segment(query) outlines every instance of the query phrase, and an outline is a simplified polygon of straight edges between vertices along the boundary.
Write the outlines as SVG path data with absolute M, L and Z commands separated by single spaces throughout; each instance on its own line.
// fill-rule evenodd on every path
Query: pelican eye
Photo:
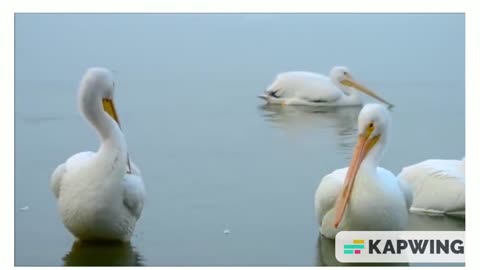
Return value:
M 374 125 L 372 121 L 368 126 L 368 129 L 371 131 L 373 131 L 374 127 Z
M 342 73 L 345 75 L 347 75 L 347 72 L 345 71 Z

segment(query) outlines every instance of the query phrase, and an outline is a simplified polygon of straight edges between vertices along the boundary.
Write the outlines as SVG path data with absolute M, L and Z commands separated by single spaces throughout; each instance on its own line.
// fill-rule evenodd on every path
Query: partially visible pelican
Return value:
M 460 217 L 465 217 L 465 159 L 459 160 L 433 160 L 428 160 L 403 168 L 398 177 L 408 183 L 412 189 L 413 195 L 413 202 L 410 211 L 415 213 L 448 215 Z
M 78 102 L 80 110 L 87 120 L 97 131 L 100 141 L 100 146 L 97 152 L 81 152 L 70 157 L 67 161 L 56 168 L 51 177 L 51 188 L 58 201 L 59 211 L 64 224 L 69 231 L 79 240 L 112 240 L 129 241 L 143 208 L 145 192 L 141 174 L 138 168 L 129 161 L 126 141 L 120 127 L 119 120 L 113 100 L 115 84 L 110 71 L 103 68 L 89 68 L 84 76 L 80 84 L 78 96 Z
M 361 111 L 358 117 L 358 141 L 353 153 L 352 161 L 349 167 L 337 170 L 323 177 L 316 191 L 315 198 L 315 213 L 320 225 L 321 234 L 328 238 L 334 238 L 337 232 L 345 230 L 374 230 L 378 231 L 403 230 L 407 226 L 408 218 L 408 210 L 412 202 L 411 192 L 406 184 L 400 181 L 389 171 L 378 166 L 387 143 L 390 120 L 388 111 L 385 106 L 378 104 L 368 104 Z
M 336 66 L 330 72 L 329 78 L 325 75 L 310 72 L 298 71 L 287 72 L 278 74 L 275 80 L 267 89 L 264 94 L 259 97 L 267 101 L 267 103 L 287 105 L 324 106 L 359 106 L 363 104 L 362 98 L 360 92 L 368 95 L 386 104 L 391 108 L 393 105 L 380 97 L 371 90 L 354 80 L 349 71 L 346 67 Z

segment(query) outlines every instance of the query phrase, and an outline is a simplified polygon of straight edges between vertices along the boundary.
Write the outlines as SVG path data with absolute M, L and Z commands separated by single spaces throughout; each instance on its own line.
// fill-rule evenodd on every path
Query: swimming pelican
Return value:
M 380 97 L 371 90 L 354 80 L 349 71 L 346 67 L 337 66 L 332 68 L 329 77 L 324 75 L 310 72 L 298 71 L 287 72 L 278 74 L 275 80 L 267 89 L 265 94 L 258 96 L 271 104 L 294 105 L 319 106 L 361 106 L 363 103 L 360 91 L 392 107 L 393 105 Z
M 51 188 L 58 201 L 59 211 L 65 226 L 75 237 L 81 240 L 112 240 L 129 241 L 135 227 L 136 222 L 141 214 L 143 207 L 145 192 L 141 174 L 137 166 L 129 161 L 126 141 L 120 127 L 119 120 L 113 100 L 114 90 L 114 83 L 111 72 L 103 68 L 89 68 L 83 78 L 79 88 L 78 102 L 80 110 L 85 117 L 96 130 L 101 142 L 97 152 L 81 152 L 70 157 L 67 161 L 56 168 L 51 177 Z
M 403 168 L 398 177 L 408 183 L 412 189 L 413 195 L 413 202 L 410 211 L 416 213 L 439 215 L 444 214 L 459 217 L 465 217 L 465 158 L 461 160 L 428 160 Z
M 321 227 L 320 231 L 326 238 L 334 238 L 337 232 L 347 230 L 374 230 L 378 231 L 393 230 L 402 230 L 406 227 L 408 219 L 408 209 L 412 201 L 411 192 L 406 184 L 397 180 L 391 172 L 378 166 L 380 160 L 386 147 L 390 121 L 388 111 L 384 105 L 376 104 L 368 104 L 360 112 L 358 118 L 358 141 L 354 151 L 350 167 L 337 170 L 323 177 L 316 191 L 315 198 L 315 213 Z

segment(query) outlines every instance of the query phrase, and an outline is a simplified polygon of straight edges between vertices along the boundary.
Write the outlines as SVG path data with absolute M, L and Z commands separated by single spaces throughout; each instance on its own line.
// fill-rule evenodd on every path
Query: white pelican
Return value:
M 358 141 L 354 151 L 350 167 L 337 170 L 323 177 L 316 191 L 315 198 L 315 213 L 321 227 L 320 231 L 326 238 L 334 238 L 337 232 L 345 230 L 374 230 L 378 231 L 393 230 L 402 230 L 406 227 L 408 219 L 408 209 L 411 203 L 411 193 L 407 185 L 401 182 L 389 171 L 377 166 L 380 160 L 387 142 L 388 132 L 390 120 L 388 111 L 385 106 L 378 104 L 368 104 L 360 112 L 358 118 Z
M 398 177 L 408 183 L 412 189 L 413 197 L 413 202 L 410 211 L 415 213 L 447 215 L 465 218 L 465 159 L 460 160 L 428 160 L 403 168 Z
M 51 183 L 51 188 L 58 201 L 59 211 L 65 226 L 78 240 L 112 240 L 129 241 L 135 227 L 136 222 L 141 214 L 143 207 L 145 192 L 141 174 L 137 167 L 129 161 L 126 141 L 120 127 L 113 99 L 114 91 L 114 83 L 111 72 L 103 68 L 89 68 L 83 78 L 79 88 L 78 102 L 80 110 L 85 117 L 96 130 L 101 142 L 97 152 L 83 152 L 73 155 L 64 163 L 58 166 L 52 174 Z
M 286 72 L 278 74 L 275 80 L 267 89 L 265 94 L 258 96 L 268 102 L 266 103 L 288 105 L 325 106 L 359 106 L 363 104 L 362 97 L 358 91 L 362 92 L 392 107 L 393 105 L 380 97 L 371 90 L 354 80 L 349 71 L 346 67 L 333 67 L 328 78 L 326 75 L 309 72 L 299 71 Z

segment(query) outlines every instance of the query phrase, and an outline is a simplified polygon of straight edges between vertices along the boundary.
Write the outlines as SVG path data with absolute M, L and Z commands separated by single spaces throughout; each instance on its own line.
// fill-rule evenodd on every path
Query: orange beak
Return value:
M 378 141 L 380 137 L 380 135 L 375 136 L 371 139 L 370 136 L 374 129 L 374 127 L 372 126 L 367 129 L 368 130 L 359 136 L 357 144 L 354 150 L 353 157 L 347 173 L 342 192 L 338 196 L 335 207 L 335 220 L 334 227 L 337 228 L 340 223 L 342 219 L 351 195 L 356 176 L 361 165 L 368 153 Z
M 348 77 L 341 81 L 340 83 L 344 85 L 349 87 L 353 87 L 358 90 L 382 102 L 388 105 L 389 108 L 392 108 L 394 105 L 385 100 L 378 95 L 374 92 L 356 81 L 350 76 L 348 76 Z
M 119 118 L 117 113 L 115 107 L 113 100 L 109 98 L 105 98 L 102 100 L 102 104 L 105 112 L 116 122 L 117 122 L 118 126 L 121 127 L 120 124 Z M 131 167 L 129 155 L 127 152 L 127 173 L 131 174 Z

